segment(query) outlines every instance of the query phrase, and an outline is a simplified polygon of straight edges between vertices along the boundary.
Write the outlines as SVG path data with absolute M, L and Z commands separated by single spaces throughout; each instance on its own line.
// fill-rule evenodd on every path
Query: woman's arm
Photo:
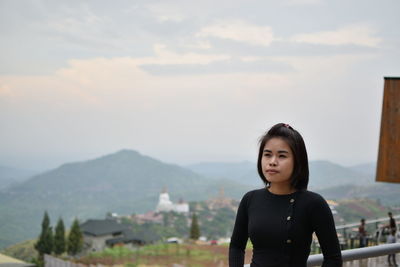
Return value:
M 229 248 L 229 267 L 243 267 L 244 263 L 245 250 L 248 238 L 248 214 L 247 210 L 248 192 L 242 199 L 239 206 L 233 231 Z
M 312 213 L 312 217 L 313 227 L 315 231 L 323 253 L 324 259 L 322 267 L 333 267 L 342 266 L 342 260 L 340 247 L 335 227 L 333 216 L 328 204 L 326 202 L 320 195 L 316 200 L 313 206 Z

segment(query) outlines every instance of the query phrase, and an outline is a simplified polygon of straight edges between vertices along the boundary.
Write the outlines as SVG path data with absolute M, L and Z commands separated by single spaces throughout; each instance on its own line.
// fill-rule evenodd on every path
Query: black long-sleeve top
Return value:
M 305 267 L 309 255 L 313 231 L 317 235 L 324 257 L 323 267 L 342 266 L 341 252 L 331 211 L 325 200 L 319 195 L 310 191 L 299 191 L 286 195 L 275 195 L 264 188 L 252 191 L 245 194 L 240 203 L 237 214 L 229 250 L 229 267 L 243 267 L 245 249 L 249 236 L 253 246 L 253 255 L 250 267 L 281 266 Z

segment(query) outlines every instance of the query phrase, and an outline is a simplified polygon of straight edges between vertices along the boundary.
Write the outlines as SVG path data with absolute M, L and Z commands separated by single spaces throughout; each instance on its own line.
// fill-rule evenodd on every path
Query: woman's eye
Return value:
M 282 158 L 286 158 L 288 156 L 284 155 L 281 155 L 278 157 Z
M 272 154 L 267 153 L 263 155 L 266 157 L 268 157 Z

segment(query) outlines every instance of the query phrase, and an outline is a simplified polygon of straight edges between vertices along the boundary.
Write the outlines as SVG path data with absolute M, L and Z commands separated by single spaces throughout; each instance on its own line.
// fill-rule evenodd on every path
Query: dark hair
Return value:
M 267 185 L 270 184 L 264 175 L 263 170 L 261 165 L 261 161 L 265 144 L 272 138 L 280 138 L 287 142 L 287 143 L 291 149 L 294 156 L 294 166 L 291 178 L 291 184 L 295 189 L 299 190 L 303 190 L 307 189 L 309 178 L 309 173 L 308 158 L 306 149 L 304 141 L 300 133 L 287 124 L 282 123 L 278 123 L 272 127 L 269 131 L 260 138 L 259 145 L 259 151 L 257 165 L 258 173 L 263 182 Z

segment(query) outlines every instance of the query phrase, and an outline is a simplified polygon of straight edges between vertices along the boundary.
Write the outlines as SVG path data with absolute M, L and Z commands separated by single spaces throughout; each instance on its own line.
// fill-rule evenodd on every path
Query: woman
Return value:
M 260 143 L 257 166 L 259 175 L 265 184 L 266 188 L 251 191 L 245 194 L 240 203 L 232 236 L 229 251 L 229 267 L 244 267 L 244 256 L 246 244 L 249 237 L 253 245 L 253 255 L 250 267 L 281 266 L 287 266 L 300 267 L 305 266 L 310 252 L 310 248 L 313 232 L 317 235 L 324 257 L 323 267 L 332 266 L 342 266 L 341 252 L 331 211 L 325 200 L 319 195 L 307 190 L 309 173 L 307 153 L 303 139 L 299 133 L 287 124 L 279 123 L 274 126 L 261 138 Z

